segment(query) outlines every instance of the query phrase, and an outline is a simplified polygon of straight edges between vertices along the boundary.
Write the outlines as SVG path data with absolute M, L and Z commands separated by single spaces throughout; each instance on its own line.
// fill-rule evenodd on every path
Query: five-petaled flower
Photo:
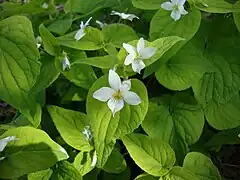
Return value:
M 131 21 L 135 18 L 138 19 L 140 18 L 133 14 L 127 14 L 114 11 L 113 12 L 112 10 L 110 15 L 117 15 L 122 19 L 126 19 Z
M 127 104 L 132 105 L 139 105 L 141 102 L 141 100 L 139 96 L 135 93 L 131 91 L 130 92 L 131 86 L 131 80 L 126 80 L 122 82 L 119 76 L 114 70 L 110 69 L 109 72 L 108 80 L 110 87 L 103 87 L 94 92 L 93 97 L 94 98 L 100 101 L 104 102 L 108 101 L 107 105 L 112 112 L 113 116 L 114 116 L 116 112 L 120 111 L 124 106 L 124 100 Z
M 86 27 L 90 24 L 89 23 L 92 18 L 91 16 L 84 25 L 84 23 L 85 22 L 81 21 L 80 28 L 76 33 L 74 37 L 74 40 L 75 38 L 78 42 L 82 37 L 84 37 L 86 33 L 85 32 Z
M 184 5 L 186 1 L 187 0 L 170 0 L 170 2 L 166 2 L 162 4 L 161 5 L 162 8 L 169 11 L 173 11 L 171 13 L 171 17 L 176 21 L 180 19 L 181 17 L 181 15 L 185 15 L 189 13 L 184 9 Z
M 9 142 L 16 140 L 18 139 L 14 136 L 10 136 L 8 137 L 7 137 L 3 139 L 0 140 L 0 152 L 2 152 L 5 148 Z
M 143 61 L 144 59 L 148 59 L 150 58 L 156 53 L 157 49 L 158 48 L 149 47 L 145 47 L 145 43 L 143 38 L 140 38 L 140 39 L 137 44 L 137 48 L 136 48 L 129 44 L 123 43 L 123 46 L 125 50 L 129 53 L 128 56 L 126 56 L 124 64 L 126 65 L 130 65 L 131 63 L 133 71 L 139 73 L 140 75 L 140 71 L 145 68 L 145 65 Z
M 64 52 L 63 51 L 64 57 L 62 61 L 62 66 L 64 72 L 65 70 L 66 69 L 70 69 L 71 67 L 71 65 L 66 53 Z

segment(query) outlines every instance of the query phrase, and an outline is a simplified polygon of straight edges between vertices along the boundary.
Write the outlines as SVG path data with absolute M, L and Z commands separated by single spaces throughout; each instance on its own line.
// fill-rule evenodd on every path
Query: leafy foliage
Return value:
M 24 0 L 0 0 L 0 178 L 5 179 L 52 180 L 133 180 L 221 180 L 225 174 L 217 169 L 223 165 L 221 158 L 225 148 L 234 149 L 240 142 L 240 63 L 239 59 L 240 43 L 240 1 L 222 0 L 195 0 L 177 1 L 157 0 Z M 236 167 L 234 163 L 229 167 Z

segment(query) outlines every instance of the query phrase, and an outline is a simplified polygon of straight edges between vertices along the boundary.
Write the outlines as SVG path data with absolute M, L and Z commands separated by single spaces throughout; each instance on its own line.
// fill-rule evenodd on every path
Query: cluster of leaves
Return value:
M 240 122 L 240 62 L 239 58 L 240 44 L 240 1 L 210 0 L 188 0 L 185 4 L 186 14 L 176 21 L 171 18 L 170 13 L 160 7 L 166 0 L 36 0 L 22 1 L 13 0 L 0 3 L 0 98 L 18 111 L 10 122 L 0 122 L 0 140 L 10 136 L 18 138 L 8 143 L 6 147 L 0 154 L 0 179 L 27 179 L 31 180 L 46 179 L 77 179 L 99 179 L 174 180 L 221 180 L 220 173 L 211 160 L 211 151 L 216 151 L 224 144 L 235 144 L 240 142 L 238 138 Z M 109 69 L 117 67 L 118 74 L 123 78 L 132 77 L 132 91 L 138 94 L 142 102 L 135 106 L 125 105 L 123 109 L 114 116 L 105 103 L 93 98 L 93 93 L 102 87 L 108 86 L 107 75 Z M 156 55 L 144 61 L 146 68 L 140 75 L 133 72 L 130 66 L 123 66 L 127 53 L 122 46 L 123 43 L 135 44 L 143 36 L 148 46 L 157 48 Z M 77 42 L 74 38 L 81 21 L 85 21 L 91 16 L 93 17 L 82 39 Z M 140 18 L 132 21 L 124 20 L 109 14 L 112 10 L 134 14 Z M 72 67 L 65 70 L 61 66 L 67 55 Z M 132 167 L 132 160 L 143 170 L 138 173 L 133 172 L 137 166 Z M 94 21 L 102 20 L 108 24 L 101 28 Z M 42 43 L 38 49 L 36 42 L 37 35 L 41 37 Z M 86 127 L 90 134 L 86 137 Z M 154 86 L 156 78 L 159 83 Z

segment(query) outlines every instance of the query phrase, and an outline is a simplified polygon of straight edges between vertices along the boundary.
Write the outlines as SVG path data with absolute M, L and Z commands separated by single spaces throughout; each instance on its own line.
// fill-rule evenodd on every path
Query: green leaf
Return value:
M 209 101 L 206 107 L 205 108 L 205 115 L 207 120 L 210 125 L 216 129 L 220 130 L 234 128 L 240 126 L 240 119 L 238 118 L 240 115 L 240 99 L 239 95 L 235 96 L 230 100 L 230 101 L 222 103 L 220 102 L 221 103 L 214 101 Z
M 174 166 L 166 177 L 166 179 L 173 180 L 202 180 L 200 179 L 196 176 L 191 173 L 184 168 L 176 166 L 175 167 Z
M 49 6 L 48 5 L 48 9 L 45 9 L 41 8 L 42 4 L 47 0 L 34 0 L 27 3 L 17 3 L 13 1 L 1 4 L 0 7 L 1 8 L 0 15 L 1 18 L 4 18 L 19 14 L 26 14 L 33 15 L 42 13 L 46 13 L 46 14 L 50 13 L 54 13 L 56 10 L 55 6 L 52 0 L 51 0 L 47 2 Z
M 169 169 L 172 168 L 175 163 L 175 154 L 172 148 L 166 143 L 163 141 L 157 139 L 159 138 L 153 139 L 148 136 L 140 134 L 135 134 L 133 133 L 128 135 L 121 138 L 129 153 L 132 158 L 138 166 L 146 172 L 154 176 L 162 176 L 168 173 Z
M 79 13 L 86 14 L 93 10 L 98 9 L 100 9 L 102 4 L 104 0 L 96 0 L 92 1 L 80 0 L 68 0 L 65 5 L 64 8 L 65 11 L 68 12 Z
M 119 174 L 109 173 L 108 173 L 104 171 L 102 171 L 98 177 L 100 178 L 98 179 L 109 180 L 131 180 L 131 171 L 129 167 L 126 169 L 126 170 Z M 86 180 L 88 180 L 87 177 Z
M 212 163 L 211 159 L 207 157 L 200 153 L 196 152 L 192 152 L 187 154 L 184 160 L 183 167 L 192 173 L 193 173 L 197 176 L 199 180 L 220 180 L 221 178 L 220 174 L 216 166 Z
M 52 23 L 47 26 L 48 30 L 59 35 L 64 35 L 70 28 L 72 24 L 72 19 L 68 18 L 64 19 L 61 19 L 53 21 Z
M 58 77 L 60 73 L 57 69 L 55 65 L 55 62 L 53 57 L 48 55 L 44 55 L 43 57 L 42 55 L 40 60 L 42 64 L 40 74 L 34 87 L 33 86 L 33 92 L 38 92 L 49 87 Z
M 78 180 L 82 180 L 82 176 L 81 175 L 75 167 L 70 163 L 66 161 L 62 161 L 57 163 L 56 168 L 54 171 L 54 172 L 51 177 L 50 180 L 74 180 L 74 179 Z
M 68 85 L 68 89 L 64 92 L 62 96 L 61 101 L 63 104 L 66 103 L 68 103 L 72 101 L 82 101 L 86 100 L 87 94 L 88 93 L 87 90 L 84 89 L 77 86 L 73 84 L 71 84 L 70 87 Z
M 240 88 L 240 73 L 239 69 L 240 63 L 237 57 L 232 54 L 233 55 L 228 55 L 226 51 L 222 52 L 216 50 L 212 52 L 210 53 L 212 54 L 208 54 L 207 58 L 213 63 L 214 67 L 214 71 L 210 73 L 205 73 L 200 80 L 193 85 L 193 90 L 196 98 L 200 103 L 204 105 L 212 100 L 218 102 L 224 102 L 229 101 L 232 97 L 236 95 L 236 94 Z
M 64 76 L 70 81 L 76 85 L 83 88 L 88 90 L 91 86 L 96 80 L 97 78 L 91 66 L 83 64 L 73 64 L 71 67 L 71 69 L 63 72 Z
M 118 59 L 117 58 L 117 57 L 112 55 L 108 55 L 106 56 L 92 57 L 88 58 L 84 58 L 78 59 L 72 63 L 72 65 L 77 64 L 85 64 L 100 68 L 107 69 L 113 68 L 115 64 L 116 64 Z
M 181 38 L 176 36 L 168 36 L 170 37 L 166 37 L 160 38 L 152 42 L 145 41 L 145 46 L 148 47 L 152 47 L 157 48 L 157 50 L 156 52 L 150 59 L 144 60 L 146 67 L 150 65 L 160 58 L 161 57 L 175 44 L 180 41 L 184 39 Z M 124 64 L 125 59 L 127 55 L 126 49 L 125 51 L 122 47 L 118 54 L 120 64 Z M 135 47 L 137 46 L 138 40 L 135 40 L 128 43 Z
M 234 21 L 238 30 L 239 32 L 240 30 L 240 13 L 233 13 Z
M 112 43 L 115 47 L 120 48 L 122 47 L 122 44 L 133 40 L 138 39 L 138 36 L 137 36 L 135 31 L 130 27 L 126 25 L 122 24 L 111 24 L 106 26 L 102 28 L 102 30 L 104 37 L 104 42 L 107 43 Z
M 97 50 L 103 48 L 104 44 L 103 36 L 102 32 L 98 29 L 90 27 L 85 28 L 86 34 L 83 38 L 78 41 L 75 40 L 74 37 L 77 31 L 72 32 L 66 35 L 59 37 L 58 39 L 61 45 L 64 46 L 76 49 L 83 50 Z
M 47 169 L 45 170 L 39 171 L 32 173 L 28 174 L 28 180 L 49 180 L 53 172 L 51 169 Z
M 90 119 L 92 131 L 93 131 L 93 135 L 95 147 L 97 154 L 98 159 L 97 163 L 97 167 L 103 167 L 106 162 L 109 155 L 110 155 L 115 143 L 116 139 L 129 133 L 130 133 L 140 125 L 144 118 L 147 112 L 148 104 L 147 91 L 143 83 L 138 80 L 134 79 L 131 80 L 132 84 L 131 91 L 137 93 L 141 99 L 140 105 L 135 106 L 131 106 L 125 103 L 124 108 L 113 117 L 111 110 L 108 108 L 107 104 L 99 101 L 93 98 L 93 93 L 102 87 L 109 87 L 107 74 L 96 81 L 93 85 L 89 91 L 87 99 L 87 113 Z
M 195 7 L 196 7 L 201 10 L 204 11 L 212 13 L 222 13 L 239 12 L 240 10 L 240 2 L 237 1 L 236 3 L 229 3 L 225 0 L 193 0 Z
M 184 155 L 188 152 L 188 145 L 194 144 L 200 137 L 203 129 L 204 123 L 204 114 L 200 106 L 196 104 L 194 100 L 190 98 L 188 94 L 184 96 L 180 94 L 173 96 L 167 96 L 160 98 L 156 98 L 152 99 L 149 103 L 149 109 L 144 121 L 143 120 L 142 126 L 145 131 L 150 137 L 154 138 L 158 138 L 163 140 L 167 142 L 172 146 L 176 153 L 178 159 L 183 159 Z
M 165 10 L 161 9 L 155 14 L 151 21 L 150 28 L 150 32 L 149 34 L 151 39 L 155 39 L 163 37 L 172 36 L 177 36 L 185 39 L 185 41 L 182 41 L 176 44 L 166 53 L 164 55 L 161 59 L 157 61 L 153 64 L 145 69 L 144 77 L 146 77 L 159 69 L 161 65 L 165 63 L 180 50 L 180 48 L 192 38 L 198 30 L 201 22 L 201 15 L 200 11 L 194 8 L 192 8 L 188 10 L 188 14 L 181 17 L 181 19 L 177 21 L 174 21 L 170 16 L 170 12 Z
M 156 10 L 161 9 L 161 5 L 163 2 L 167 2 L 164 0 L 149 0 L 151 1 L 147 0 L 132 0 L 133 6 L 140 9 L 151 10 Z
M 221 131 L 220 132 L 215 134 L 209 139 L 208 140 L 204 145 L 206 147 L 211 150 L 215 148 L 221 147 L 223 145 L 227 145 L 240 144 L 240 138 L 238 136 L 240 132 L 240 127 L 236 128 L 227 130 Z
M 55 38 L 43 24 L 42 23 L 39 27 L 39 32 L 41 36 L 43 42 L 44 50 L 51 55 L 54 56 L 58 55 L 60 52 L 60 45 L 56 38 Z
M 145 173 L 143 174 L 142 174 L 136 177 L 134 180 L 159 180 L 159 177 L 155 177 Z
M 48 111 L 55 125 L 61 136 L 64 140 L 68 144 L 74 148 L 81 151 L 90 151 L 92 148 L 88 141 L 82 132 L 83 132 L 84 128 L 87 124 L 88 123 L 88 119 L 86 115 L 82 113 L 70 110 L 65 109 L 55 106 L 48 106 Z
M 118 174 L 124 171 L 127 167 L 124 157 L 121 154 L 117 149 L 113 149 L 113 150 L 106 163 L 103 168 L 103 170 L 110 173 L 114 173 Z
M 30 93 L 31 88 L 33 87 L 39 75 L 41 66 L 38 60 L 40 56 L 36 47 L 35 40 L 32 28 L 31 23 L 26 17 L 20 16 L 14 16 L 1 21 L 0 22 L 0 68 L 0 99 L 1 99 L 7 102 L 17 109 L 22 113 L 36 126 L 40 123 L 40 118 L 34 115 L 41 110 L 39 108 L 36 104 L 35 99 Z
M 198 82 L 204 73 L 207 72 L 211 71 L 212 66 L 210 62 L 204 57 L 202 52 L 198 50 L 195 46 L 190 43 L 189 43 L 183 47 L 179 52 L 164 64 L 160 66 L 160 70 L 156 72 L 156 77 L 159 82 L 167 88 L 173 90 L 183 90 L 187 89 L 193 85 L 194 83 Z
M 92 167 L 92 156 L 93 156 L 91 152 L 85 152 L 81 151 L 83 152 L 79 152 L 77 156 L 75 157 L 73 165 L 74 165 L 77 170 L 78 168 L 78 170 L 82 176 L 83 176 L 90 172 L 94 167 L 93 165 Z
M 161 9 L 157 11 L 152 20 L 150 26 L 150 31 L 149 35 L 153 40 L 158 38 L 170 36 L 178 36 L 187 40 L 191 39 L 197 31 L 200 25 L 201 19 L 201 15 L 200 11 L 194 8 L 188 10 L 188 14 L 181 17 L 182 18 L 178 21 L 174 21 L 170 16 L 171 12 Z
M 3 156 L 6 158 L 0 162 L 0 166 L 1 172 L 0 177 L 3 178 L 10 179 L 14 178 L 33 172 L 43 170 L 52 166 L 57 162 L 68 158 L 68 154 L 63 148 L 53 141 L 51 139 L 44 131 L 30 127 L 17 127 L 19 128 L 14 128 L 7 131 L 0 137 L 0 139 L 10 136 L 15 136 L 19 139 L 8 144 L 7 148 L 4 149 Z

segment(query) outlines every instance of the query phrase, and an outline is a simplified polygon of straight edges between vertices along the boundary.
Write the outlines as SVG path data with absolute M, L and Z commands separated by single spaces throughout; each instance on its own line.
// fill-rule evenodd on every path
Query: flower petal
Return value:
M 123 46 L 124 48 L 128 53 L 133 55 L 134 57 L 135 58 L 137 54 L 136 55 L 136 50 L 132 45 L 125 43 L 123 43 Z
M 183 6 L 185 4 L 186 0 L 178 0 L 178 5 Z
M 137 44 L 137 50 L 139 54 L 143 48 L 144 50 L 145 45 L 144 38 L 140 38 Z
M 86 22 L 84 25 L 84 28 L 86 28 L 89 24 L 92 18 L 91 16 Z
M 178 4 L 179 0 L 172 0 L 170 1 L 174 4 Z
M 114 118 L 115 113 L 119 111 L 124 107 L 124 103 L 123 99 L 115 100 L 117 99 L 111 98 L 108 102 L 108 106 L 111 111 L 112 111 L 112 112 Z
M 134 72 L 136 72 L 140 74 L 141 70 L 145 68 L 145 65 L 143 61 L 141 60 L 135 60 L 132 64 L 132 68 Z
M 166 2 L 161 4 L 161 8 L 165 9 L 166 10 L 171 11 L 175 8 L 173 8 L 174 4 L 170 2 Z
M 135 18 L 138 19 L 140 18 L 138 17 L 137 16 L 133 14 L 129 14 L 121 13 L 122 20 L 123 19 L 127 19 L 131 21 Z
M 171 17 L 176 21 L 180 19 L 181 15 L 180 11 L 178 10 L 173 10 L 171 13 Z
M 115 90 L 119 90 L 121 87 L 121 80 L 119 76 L 114 70 L 110 69 L 109 71 L 109 75 L 108 79 L 110 87 Z
M 107 24 L 100 21 L 96 20 L 96 22 L 100 27 L 101 28 L 102 28 L 107 25 Z
M 0 152 L 2 152 L 9 142 L 16 140 L 16 137 L 14 136 L 11 136 L 7 137 L 3 139 L 0 140 Z
M 130 54 L 125 58 L 124 65 L 128 66 L 129 65 L 134 61 L 135 57 L 133 54 Z
M 64 72 L 66 68 L 69 68 L 70 70 L 71 66 L 70 62 L 67 56 L 65 56 L 63 61 L 62 62 L 62 67 Z
M 93 98 L 94 98 L 100 101 L 105 102 L 110 99 L 115 92 L 116 91 L 108 87 L 103 87 L 99 89 L 93 93 Z
M 125 102 L 130 105 L 137 105 L 141 103 L 141 100 L 139 96 L 134 92 L 130 91 L 126 91 L 123 96 Z
M 92 157 L 92 162 L 91 166 L 94 167 L 96 165 L 97 161 L 97 155 L 96 151 L 94 151 L 93 158 Z
M 118 12 L 113 10 L 114 11 L 111 11 L 110 15 L 116 15 L 120 16 L 121 13 Z
M 85 36 L 85 30 L 83 29 L 79 29 L 81 30 L 78 30 L 74 37 L 74 39 L 76 39 L 78 41 L 83 37 Z
M 121 89 L 122 92 L 129 91 L 131 88 L 131 80 L 129 79 L 130 80 L 126 80 L 122 82 Z
M 149 47 L 147 48 L 145 48 L 140 51 L 140 55 L 142 59 L 149 59 L 150 58 L 156 53 L 157 49 L 158 48 Z
M 184 9 L 184 6 L 179 6 L 179 10 L 182 15 L 185 15 L 189 13 Z

